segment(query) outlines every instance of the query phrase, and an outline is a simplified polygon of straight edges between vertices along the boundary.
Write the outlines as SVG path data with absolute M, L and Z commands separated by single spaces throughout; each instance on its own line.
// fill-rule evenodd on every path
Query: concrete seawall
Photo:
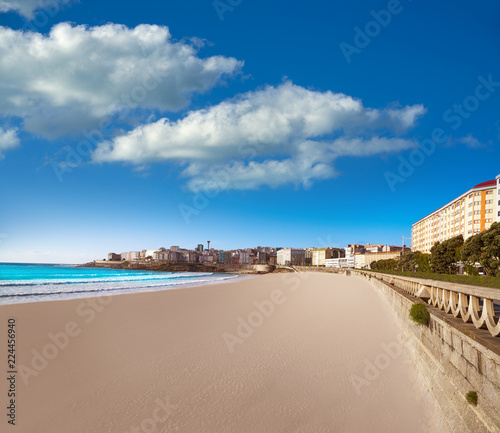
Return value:
M 351 271 L 353 275 L 368 280 L 390 303 L 408 344 L 408 349 L 416 366 L 442 412 L 444 421 L 450 433 L 469 433 L 500 432 L 500 337 L 492 337 L 486 329 L 477 329 L 472 325 L 452 316 L 437 308 L 426 304 L 431 316 L 429 326 L 419 326 L 413 323 L 409 317 L 409 311 L 414 302 L 424 302 L 387 282 L 378 280 L 374 274 L 360 271 Z M 468 403 L 465 397 L 468 391 L 476 391 L 478 396 L 477 407 Z
M 294 266 L 295 269 L 300 272 L 309 272 L 338 273 L 343 274 L 345 271 L 345 269 L 333 268 L 327 268 L 323 266 L 318 267 L 316 266 Z
M 276 267 L 272 265 L 258 264 L 217 264 L 213 266 L 223 270 L 230 273 L 232 272 L 241 273 L 267 273 L 272 272 Z

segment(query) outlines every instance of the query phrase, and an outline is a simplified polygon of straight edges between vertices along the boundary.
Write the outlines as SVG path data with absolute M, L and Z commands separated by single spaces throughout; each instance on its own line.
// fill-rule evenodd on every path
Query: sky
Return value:
M 216 250 L 262 246 L 283 247 L 345 247 L 347 243 L 402 244 L 402 237 L 410 238 L 413 223 L 477 184 L 500 175 L 498 143 L 500 138 L 500 3 L 493 1 L 336 1 L 190 0 L 181 2 L 65 0 L 0 0 L 0 262 L 77 263 L 104 258 L 108 253 L 176 246 L 191 248 L 208 240 Z

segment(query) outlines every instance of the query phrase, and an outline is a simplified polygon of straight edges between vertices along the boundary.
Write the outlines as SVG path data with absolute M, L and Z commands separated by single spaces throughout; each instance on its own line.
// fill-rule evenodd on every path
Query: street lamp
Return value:
M 408 237 L 402 236 L 402 255 L 404 255 L 405 251 L 405 239 L 410 240 L 411 240 L 411 237 Z

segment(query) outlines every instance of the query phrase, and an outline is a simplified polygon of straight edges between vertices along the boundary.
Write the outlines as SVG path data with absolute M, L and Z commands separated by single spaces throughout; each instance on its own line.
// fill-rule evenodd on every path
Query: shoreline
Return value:
M 227 275 L 227 279 L 210 281 L 190 281 L 183 283 L 136 287 L 121 287 L 105 289 L 98 289 L 84 290 L 65 292 L 64 291 L 48 293 L 27 293 L 11 295 L 0 295 L 0 307 L 4 306 L 34 303 L 65 301 L 94 298 L 150 293 L 162 292 L 178 290 L 183 290 L 195 287 L 200 287 L 231 283 L 253 278 L 258 275 L 252 274 L 240 274 L 227 272 L 220 275 Z M 16 300 L 16 302 L 1 302 L 4 300 Z

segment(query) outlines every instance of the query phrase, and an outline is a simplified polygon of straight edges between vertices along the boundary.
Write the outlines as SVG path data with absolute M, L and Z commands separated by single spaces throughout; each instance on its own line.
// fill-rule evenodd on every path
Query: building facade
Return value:
M 359 267 L 357 263 L 357 258 L 358 260 L 361 254 L 354 251 L 361 250 L 360 245 L 349 245 L 345 249 L 344 257 L 325 259 L 325 267 L 340 268 L 354 268 Z
M 305 250 L 301 249 L 288 248 L 284 248 L 277 251 L 277 265 L 303 265 L 305 261 Z
M 424 253 L 429 253 L 432 246 L 437 242 L 442 242 L 453 237 L 461 235 L 466 239 L 489 228 L 493 222 L 500 221 L 499 191 L 500 185 L 500 174 L 493 180 L 480 183 L 447 204 L 413 224 L 412 231 L 412 250 Z
M 361 267 L 370 268 L 371 263 L 381 260 L 390 260 L 388 259 L 398 260 L 401 258 L 402 252 L 401 250 L 399 251 L 383 251 L 371 253 L 366 253 L 364 256 L 364 266 L 357 266 L 361 268 Z M 409 249 L 405 249 L 405 251 L 409 251 Z
M 322 248 L 316 249 L 312 251 L 312 266 L 325 266 L 325 260 L 328 259 L 332 258 L 332 251 L 329 247 L 326 247 Z

